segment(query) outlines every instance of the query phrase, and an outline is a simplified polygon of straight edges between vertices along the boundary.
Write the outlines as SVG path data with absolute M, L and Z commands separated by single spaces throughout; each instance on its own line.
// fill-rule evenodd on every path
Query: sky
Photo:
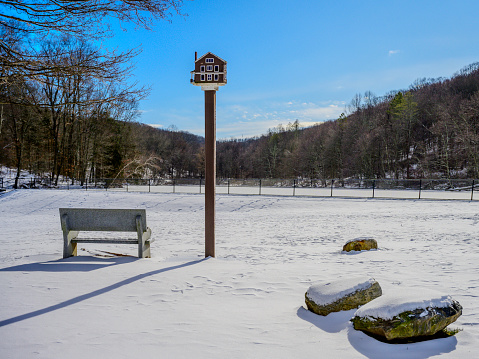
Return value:
M 144 50 L 135 60 L 134 77 L 140 84 L 152 87 L 150 95 L 139 103 L 140 122 L 164 129 L 172 128 L 204 136 L 204 95 L 201 88 L 190 84 L 190 73 L 194 68 L 194 52 L 198 51 L 198 57 L 210 51 L 228 62 L 228 83 L 217 91 L 217 107 L 216 122 L 218 139 L 247 138 L 265 134 L 269 129 L 299 120 L 304 127 L 339 117 L 344 112 L 355 95 L 370 91 L 380 97 L 393 90 L 406 90 L 418 78 L 450 77 L 462 68 L 479 60 L 479 30 L 477 19 L 479 4 L 478 0 L 364 1 L 342 0 L 334 1 L 312 0 L 186 0 L 181 9 L 186 16 L 173 16 L 170 21 L 156 21 L 151 31 L 123 25 L 123 31 L 116 26 L 116 36 L 104 41 L 103 45 L 120 51 L 139 46 Z

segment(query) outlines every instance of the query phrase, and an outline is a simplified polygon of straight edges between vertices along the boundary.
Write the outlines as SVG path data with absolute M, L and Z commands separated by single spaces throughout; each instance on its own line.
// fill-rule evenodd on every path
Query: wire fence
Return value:
M 268 195 L 289 196 L 334 197 L 379 198 L 416 199 L 438 199 L 479 200 L 479 196 L 475 192 L 479 191 L 479 181 L 475 179 L 336 179 L 224 179 L 218 178 L 216 189 L 217 194 Z M 72 179 L 64 180 L 55 183 L 48 178 L 29 177 L 31 178 L 19 178 L 17 182 L 17 188 L 44 188 L 70 190 L 84 190 L 165 193 L 204 193 L 204 179 L 177 178 L 173 179 L 139 179 L 135 178 L 121 179 L 97 179 L 93 181 L 80 181 Z M 15 179 L 0 178 L 0 190 L 7 190 L 15 187 Z

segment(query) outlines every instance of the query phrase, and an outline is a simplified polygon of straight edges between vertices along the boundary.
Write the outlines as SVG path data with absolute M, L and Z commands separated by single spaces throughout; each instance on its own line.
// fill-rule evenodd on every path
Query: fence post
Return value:
M 176 183 L 175 179 L 173 179 L 173 193 L 175 193 L 175 187 Z
M 296 179 L 294 179 L 293 182 L 293 196 L 295 196 L 296 181 Z
M 333 197 L 333 189 L 334 179 L 332 179 L 331 182 L 331 195 L 329 196 Z
M 372 189 L 373 189 L 372 198 L 375 198 L 375 180 L 373 180 Z
M 128 180 L 126 180 L 126 192 L 128 192 Z
M 421 199 L 421 195 L 422 185 L 422 179 L 420 179 L 419 188 L 419 195 L 418 199 Z
M 200 195 L 202 193 L 201 189 L 202 185 L 202 177 L 200 177 L 199 191 Z
M 86 180 L 85 185 L 85 189 L 87 192 L 88 188 L 88 180 Z
M 148 179 L 148 180 L 149 194 L 151 191 L 151 179 Z
M 228 178 L 228 194 L 230 194 L 230 178 Z
M 473 200 L 474 190 L 475 182 L 474 178 L 472 181 L 471 192 L 471 201 Z
M 259 195 L 261 195 L 261 191 L 262 181 L 263 180 L 259 179 Z

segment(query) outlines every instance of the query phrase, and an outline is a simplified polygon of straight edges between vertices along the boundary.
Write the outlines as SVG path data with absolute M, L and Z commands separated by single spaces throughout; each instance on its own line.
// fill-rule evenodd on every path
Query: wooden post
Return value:
M 215 257 L 215 200 L 216 178 L 216 90 L 205 90 L 205 158 L 206 162 L 205 177 L 205 257 Z

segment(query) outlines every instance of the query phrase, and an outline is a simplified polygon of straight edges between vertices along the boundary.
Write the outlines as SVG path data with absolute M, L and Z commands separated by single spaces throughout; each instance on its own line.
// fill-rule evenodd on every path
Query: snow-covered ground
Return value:
M 217 195 L 217 258 L 204 259 L 204 196 L 197 194 L 130 193 L 109 191 L 19 190 L 0 195 L 0 358 L 362 358 L 426 358 L 438 356 L 449 358 L 476 358 L 479 352 L 479 201 L 450 201 L 325 198 Z M 349 321 L 355 310 L 321 317 L 305 310 L 304 295 L 311 284 L 319 280 L 349 278 L 354 275 L 371 276 L 379 282 L 385 294 L 396 290 L 419 294 L 424 290 L 450 295 L 463 306 L 463 314 L 451 327 L 463 330 L 452 337 L 411 344 L 385 344 L 353 329 Z M 105 251 L 136 256 L 135 246 L 87 244 L 80 245 L 79 257 L 62 259 L 62 236 L 58 211 L 59 207 L 146 208 L 148 224 L 156 240 L 152 245 L 152 259 L 140 259 L 122 256 L 106 257 L 95 256 Z M 343 243 L 356 237 L 374 237 L 378 242 L 378 251 L 341 253 Z

